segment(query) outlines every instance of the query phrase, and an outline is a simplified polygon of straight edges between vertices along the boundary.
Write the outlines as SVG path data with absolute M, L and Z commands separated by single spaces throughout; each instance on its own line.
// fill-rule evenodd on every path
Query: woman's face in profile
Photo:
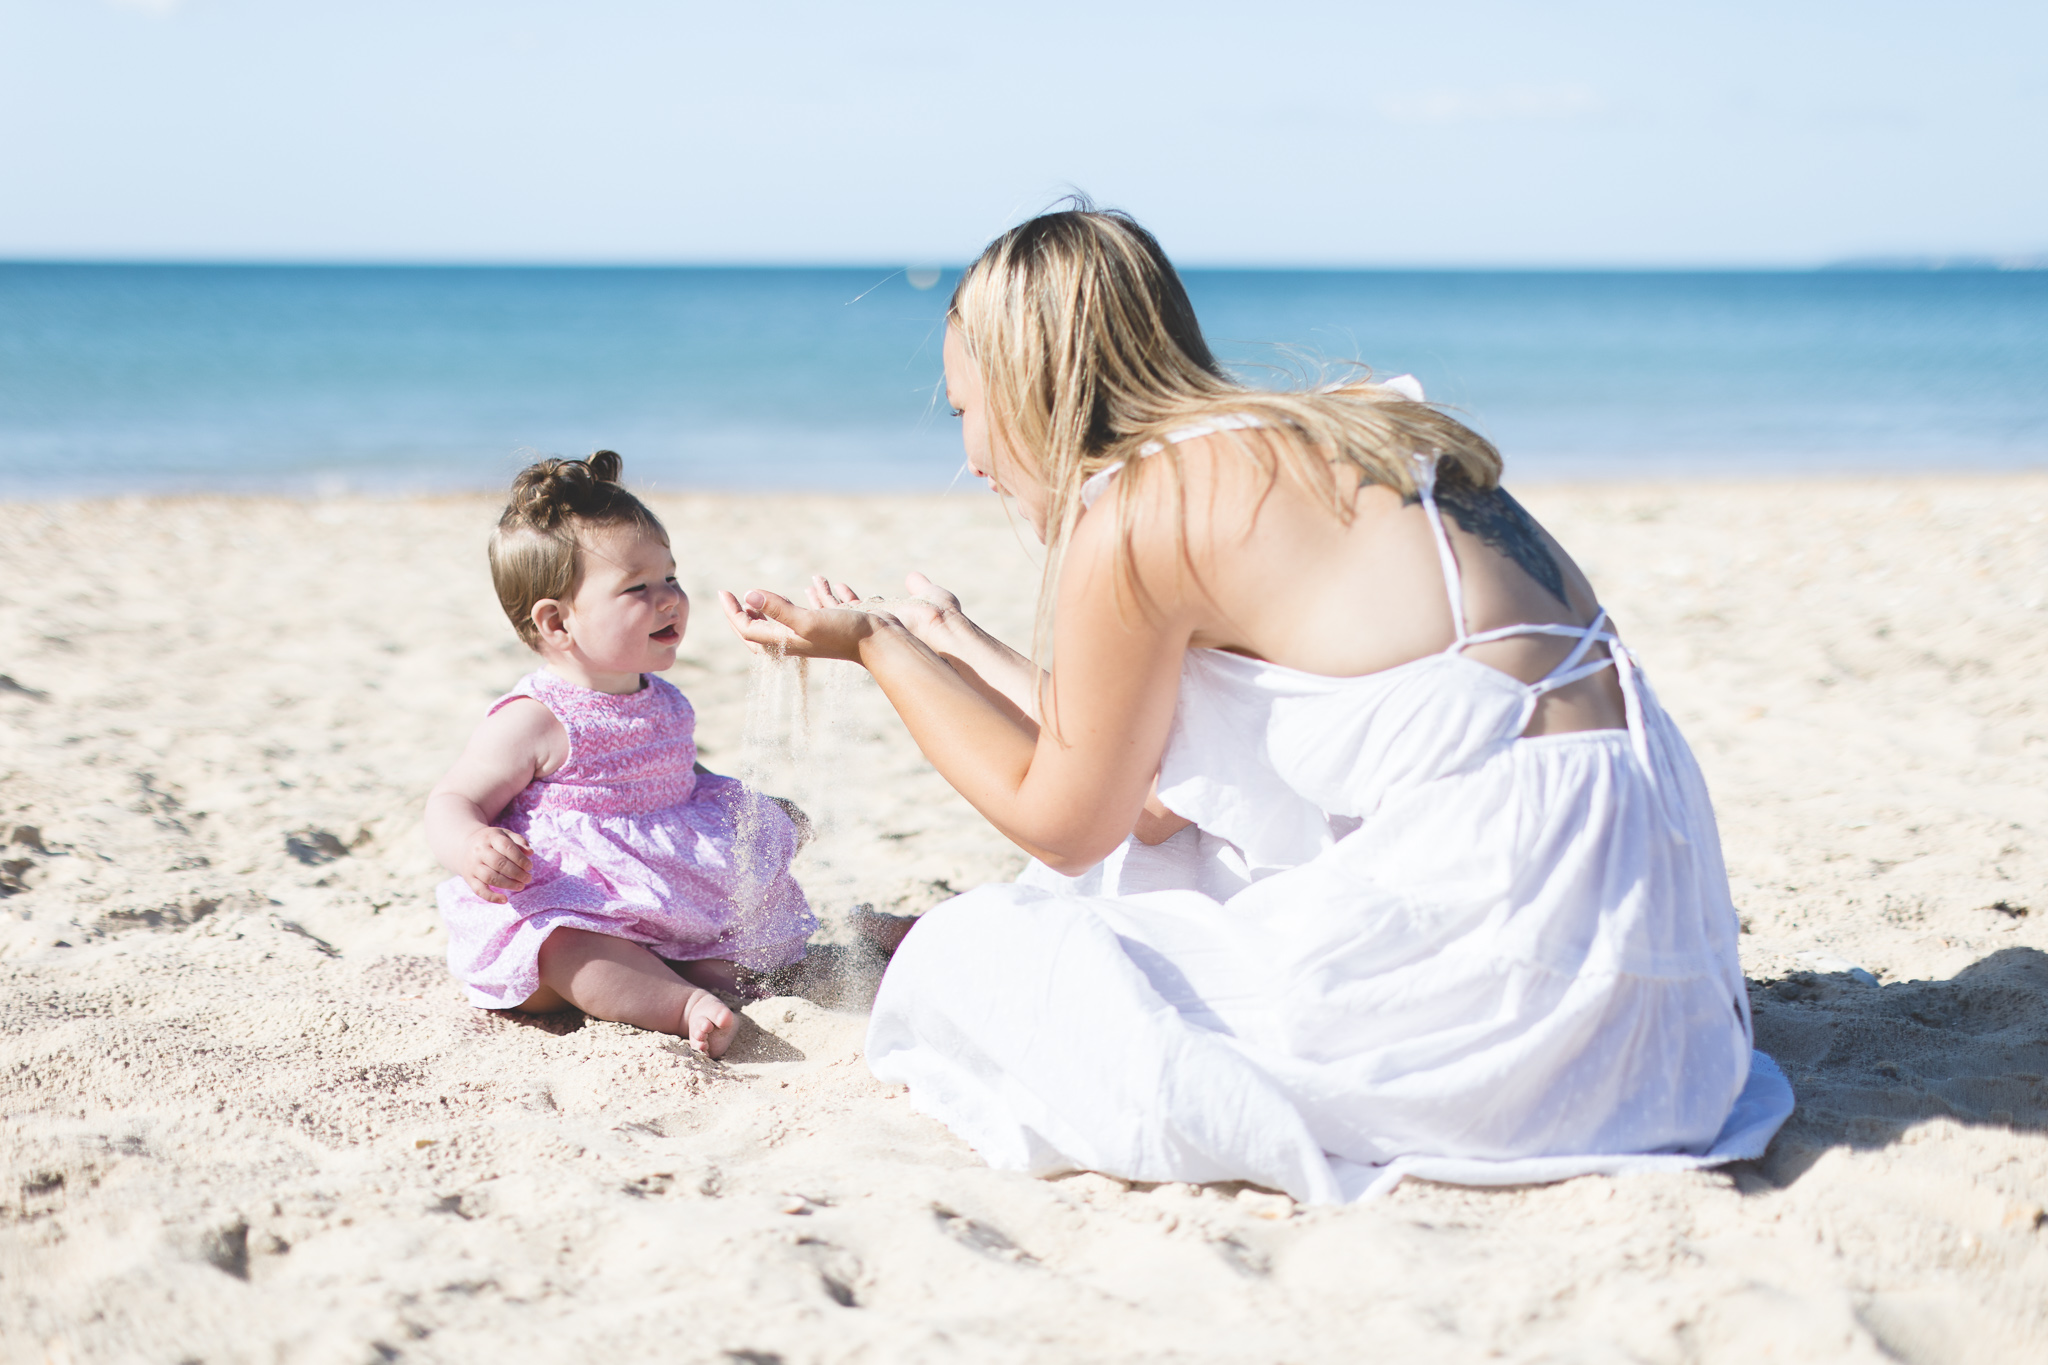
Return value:
M 993 492 L 1012 499 L 1043 542 L 1046 497 L 1042 479 L 1003 441 L 997 441 L 990 424 L 980 373 L 958 329 L 949 325 L 944 339 L 944 365 L 948 403 L 960 421 L 967 465 L 976 476 L 985 479 Z

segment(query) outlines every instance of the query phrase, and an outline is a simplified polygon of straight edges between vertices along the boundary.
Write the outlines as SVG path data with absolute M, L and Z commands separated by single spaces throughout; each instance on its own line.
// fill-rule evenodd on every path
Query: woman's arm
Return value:
M 427 797 L 424 822 L 428 846 L 443 867 L 463 878 L 481 899 L 506 904 L 506 892 L 524 889 L 531 879 L 530 848 L 519 835 L 491 825 L 509 802 L 535 778 L 554 770 L 566 757 L 566 733 L 556 717 L 540 703 L 521 698 L 492 713 L 478 726 L 461 756 Z
M 1039 727 L 1000 694 L 971 682 L 892 614 L 869 605 L 806 608 L 776 594 L 755 589 L 742 601 L 730 592 L 721 592 L 721 601 L 733 630 L 749 643 L 774 653 L 860 662 L 876 678 L 925 753 L 956 788 L 994 821 L 977 796 L 981 774 L 961 774 L 967 786 L 933 752 L 932 741 L 949 757 L 961 749 L 978 755 L 981 767 L 997 771 L 1026 767 L 1039 737 Z M 1036 856 L 1041 850 L 1020 839 L 1018 843 Z M 937 739 L 939 732 L 954 737 L 951 741 Z M 1006 834 L 1017 835 L 997 821 Z M 920 723 L 909 722 L 914 711 Z
M 733 628 L 750 642 L 799 654 L 855 660 L 869 669 L 929 760 L 958 791 L 1011 840 L 1058 871 L 1077 873 L 1099 861 L 1134 829 L 1151 792 L 1176 701 L 1181 662 L 1192 627 L 1188 588 L 1177 546 L 1139 556 L 1139 569 L 1151 591 L 1150 611 L 1141 611 L 1116 581 L 1114 512 L 1096 511 L 1077 528 L 1067 553 L 1059 597 L 1051 698 L 1058 724 L 1041 728 L 973 683 L 894 615 L 839 606 L 807 608 L 766 593 L 749 593 L 745 602 L 722 595 Z
M 894 616 L 920 640 L 949 663 L 967 681 L 992 699 L 1000 698 L 1032 721 L 1037 721 L 1039 687 L 1044 673 L 1031 659 L 992 636 L 965 614 L 956 596 L 915 571 L 906 577 L 907 598 L 881 601 L 881 610 Z M 824 609 L 839 606 L 868 609 L 852 587 L 817 575 L 807 593 L 813 607 Z
M 886 609 L 984 695 L 1007 702 L 1026 718 L 1036 721 L 1043 672 L 1031 659 L 991 635 L 963 612 L 957 596 L 915 571 L 906 577 L 907 598 L 885 603 Z M 1156 780 L 1131 833 L 1146 846 L 1159 844 L 1193 823 L 1168 809 L 1158 797 Z M 850 585 L 816 575 L 807 594 L 814 608 L 861 607 L 861 598 Z

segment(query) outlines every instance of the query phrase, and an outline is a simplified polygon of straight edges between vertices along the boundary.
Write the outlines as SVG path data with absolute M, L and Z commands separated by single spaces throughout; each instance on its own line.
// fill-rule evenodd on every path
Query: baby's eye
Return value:
M 624 590 L 629 593 L 640 593 L 646 591 L 647 585 L 643 583 L 630 586 Z
M 963 410 L 956 408 L 949 408 L 950 415 L 955 418 L 960 418 L 963 414 Z

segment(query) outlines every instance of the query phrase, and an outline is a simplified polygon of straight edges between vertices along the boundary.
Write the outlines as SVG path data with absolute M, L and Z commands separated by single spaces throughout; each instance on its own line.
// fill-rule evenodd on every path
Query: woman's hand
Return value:
M 883 626 L 899 624 L 887 611 L 866 609 L 864 604 L 803 607 L 779 595 L 754 589 L 743 600 L 726 590 L 719 595 L 731 628 L 756 651 L 807 657 L 860 662 L 860 644 Z
M 957 596 L 934 584 L 924 574 L 913 572 L 906 576 L 907 596 L 894 599 L 875 597 L 862 599 L 848 583 L 831 581 L 823 575 L 815 575 L 806 593 L 814 609 L 845 607 L 888 614 L 928 644 L 939 647 L 935 635 L 948 621 L 949 616 L 965 621 Z
M 478 826 L 463 843 L 461 865 L 457 870 L 473 892 L 483 900 L 500 904 L 510 903 L 507 892 L 522 891 L 531 881 L 531 848 L 520 835 L 494 826 Z

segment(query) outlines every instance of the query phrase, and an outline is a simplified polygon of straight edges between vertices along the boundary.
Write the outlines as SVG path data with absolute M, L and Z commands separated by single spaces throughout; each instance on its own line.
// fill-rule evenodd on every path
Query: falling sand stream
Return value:
M 749 790 L 777 799 L 800 812 L 799 828 L 805 839 L 791 868 L 808 893 L 825 939 L 840 937 L 853 907 L 831 868 L 831 838 L 846 823 L 847 803 L 858 790 L 852 695 L 861 684 L 860 669 L 850 664 L 791 657 L 773 649 L 755 654 L 750 671 L 738 776 Z M 750 803 L 743 809 L 736 844 L 742 894 L 757 907 L 776 873 L 774 843 L 761 838 L 766 804 Z M 841 954 L 813 946 L 810 977 L 822 972 L 843 977 Z

